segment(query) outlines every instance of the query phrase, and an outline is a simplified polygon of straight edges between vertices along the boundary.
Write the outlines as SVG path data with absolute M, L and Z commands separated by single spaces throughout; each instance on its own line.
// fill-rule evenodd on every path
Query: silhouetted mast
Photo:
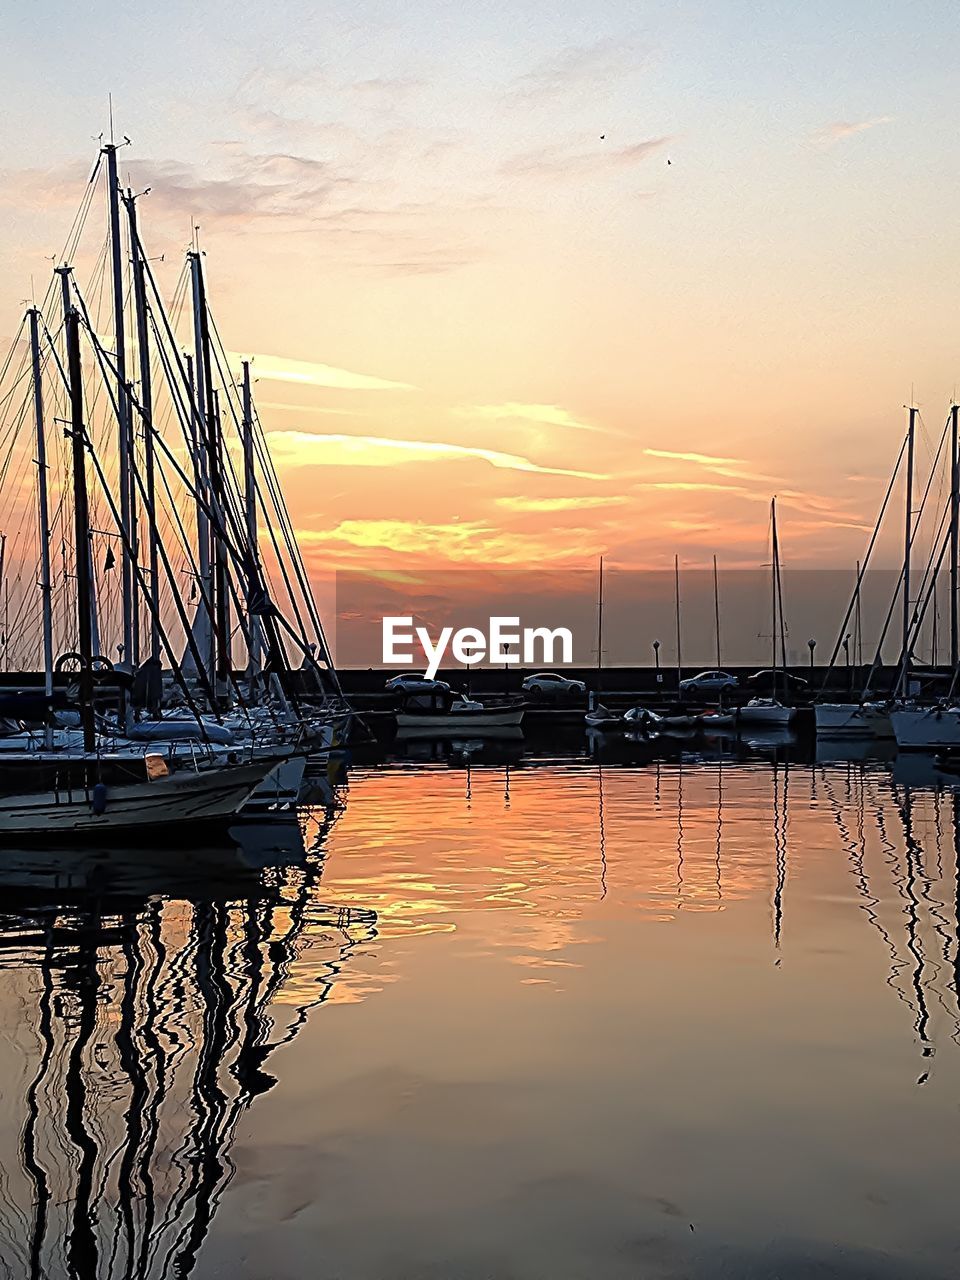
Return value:
M 46 711 L 44 731 L 45 746 L 48 750 L 52 744 L 52 728 L 50 724 L 53 688 L 52 590 L 49 542 L 50 538 L 45 435 L 39 337 L 39 313 L 35 307 L 29 310 L 30 344 L 31 350 L 36 440 L 37 491 L 38 497 L 38 530 L 40 565 L 40 586 L 42 605 L 42 634 Z
M 92 753 L 95 749 L 95 736 L 92 671 L 92 638 L 90 600 L 89 518 L 85 466 L 86 433 L 83 418 L 83 394 L 79 339 L 79 313 L 71 307 L 66 319 L 66 336 L 71 413 L 71 430 L 75 535 L 75 565 L 76 569 L 80 704 L 85 752 Z
M 958 592 L 960 588 L 958 563 L 960 559 L 960 465 L 958 421 L 960 410 L 954 403 L 951 407 L 951 473 L 950 526 L 950 662 L 952 670 L 956 670 L 960 656 L 960 619 L 958 615 Z
M 128 216 L 132 267 L 139 367 L 139 399 L 143 425 L 144 449 L 144 481 L 148 522 L 148 576 L 150 631 L 150 657 L 160 660 L 161 644 L 157 621 L 159 617 L 159 578 L 155 497 L 155 453 L 153 435 L 153 405 L 145 273 L 137 226 L 136 197 L 129 190 L 124 200 Z
M 89 571 L 90 591 L 88 608 L 89 612 L 93 652 L 100 655 L 101 649 L 99 631 L 97 597 L 96 580 L 93 569 L 92 550 L 88 533 L 86 544 L 86 557 Z M 55 268 L 55 273 L 60 277 L 62 314 L 65 334 L 67 330 L 67 320 L 72 308 L 70 289 L 70 277 L 73 269 L 68 264 Z
M 242 363 L 242 438 L 244 470 L 244 494 L 248 564 L 245 584 L 249 646 L 249 674 L 251 695 L 254 691 L 259 669 L 261 644 L 259 615 L 254 611 L 255 597 L 260 595 L 258 579 L 259 555 L 258 546 L 257 496 L 254 462 L 253 420 L 250 365 L 245 359 Z
M 678 687 L 682 676 L 681 624 L 679 558 L 678 553 L 675 557 L 675 611 L 676 633 L 676 659 L 677 665 Z
M 899 694 L 905 695 L 908 686 L 910 659 L 910 631 L 911 627 L 910 600 L 911 554 L 913 511 L 913 477 L 914 467 L 916 407 L 910 407 L 909 414 L 905 499 L 905 520 L 903 580 L 902 656 Z
M 136 550 L 135 509 L 131 470 L 133 447 L 129 387 L 126 376 L 126 365 L 121 238 L 119 205 L 120 191 L 117 170 L 117 148 L 112 141 L 101 149 L 106 156 L 112 271 L 115 344 L 115 362 L 118 385 L 117 402 L 120 505 L 122 530 L 121 553 L 123 604 L 123 654 L 126 662 L 135 665 L 139 662 L 139 640 L 134 595 L 134 562 Z
M 212 592 L 210 524 L 206 506 L 210 498 L 207 441 L 207 407 L 205 366 L 208 353 L 204 340 L 201 316 L 206 305 L 203 296 L 200 254 L 192 250 L 188 255 L 191 270 L 193 301 L 194 356 L 187 368 L 192 370 L 193 402 L 195 409 L 194 440 L 194 462 L 196 471 L 198 500 L 196 510 L 200 588 L 200 603 L 197 614 L 199 634 L 197 638 L 211 684 L 215 682 L 215 657 L 212 626 Z

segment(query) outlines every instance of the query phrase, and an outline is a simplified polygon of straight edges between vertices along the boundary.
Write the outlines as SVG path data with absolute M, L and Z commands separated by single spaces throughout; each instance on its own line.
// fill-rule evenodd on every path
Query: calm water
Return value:
M 0 1274 L 12 1277 L 124 1277 L 564 1280 L 639 1277 L 950 1277 L 960 1272 L 960 1011 L 958 1007 L 958 795 L 921 762 L 786 763 L 762 756 L 736 761 L 687 757 L 631 764 L 525 759 L 506 765 L 423 760 L 350 770 L 343 809 L 318 807 L 307 818 L 307 861 L 287 866 L 275 853 L 169 854 L 158 868 L 135 856 L 48 863 L 6 859 L 0 913 L 2 988 Z

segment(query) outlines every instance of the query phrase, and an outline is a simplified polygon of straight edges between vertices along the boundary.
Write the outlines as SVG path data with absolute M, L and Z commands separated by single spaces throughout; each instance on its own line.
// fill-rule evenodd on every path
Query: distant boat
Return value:
M 434 706 L 417 707 L 410 705 L 396 713 L 397 730 L 422 730 L 437 734 L 460 733 L 466 730 L 475 735 L 480 735 L 485 730 L 521 727 L 525 709 L 523 706 L 489 707 L 478 701 L 461 698 L 448 703 L 434 702 Z M 427 699 L 410 699 L 411 704 Z

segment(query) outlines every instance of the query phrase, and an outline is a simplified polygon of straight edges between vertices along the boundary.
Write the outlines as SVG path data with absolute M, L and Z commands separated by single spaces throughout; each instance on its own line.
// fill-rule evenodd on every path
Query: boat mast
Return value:
M 603 651 L 602 647 L 603 635 L 603 555 L 599 559 L 598 594 L 597 646 L 597 669 L 596 684 L 598 705 L 601 688 L 602 678 L 602 659 Z
M 777 634 L 777 580 L 779 551 L 776 515 L 776 501 L 775 496 L 771 501 L 772 553 L 771 578 L 772 606 L 772 651 L 773 695 L 776 700 L 778 679 Z
M 675 554 L 675 611 L 676 633 L 676 647 L 678 690 L 679 691 L 682 674 L 681 624 L 680 591 L 679 555 Z
M 958 599 L 960 567 L 960 463 L 958 421 L 960 409 L 956 403 L 951 408 L 951 493 L 950 516 L 950 658 L 951 670 L 956 670 L 960 656 L 960 619 L 958 615 Z
M 719 587 L 717 557 L 715 553 L 713 556 L 713 568 L 714 590 L 716 647 L 716 657 L 718 670 L 722 668 L 721 655 L 720 608 L 719 601 Z
M 193 402 L 195 408 L 194 441 L 194 461 L 197 478 L 197 511 L 198 563 L 200 579 L 200 602 L 197 616 L 200 621 L 199 647 L 207 666 L 208 675 L 212 685 L 215 678 L 214 638 L 211 624 L 212 604 L 211 550 L 210 525 L 207 510 L 209 495 L 208 457 L 206 448 L 207 420 L 205 365 L 205 349 L 201 316 L 203 302 L 200 253 L 192 250 L 187 256 L 190 263 L 192 283 L 194 333 L 194 356 L 192 364 Z
M 71 307 L 66 319 L 66 337 L 71 413 L 72 468 L 73 472 L 78 641 L 80 661 L 80 709 L 83 732 L 84 751 L 91 754 L 95 749 L 95 735 L 92 676 L 92 634 L 90 608 L 90 588 L 91 576 L 89 555 L 84 553 L 89 546 L 89 520 L 85 465 L 86 434 L 83 418 L 83 395 L 79 338 L 79 313 Z
M 89 584 L 88 593 L 91 635 L 93 652 L 98 655 L 101 653 L 96 577 L 94 572 L 92 547 L 88 529 L 86 540 L 86 556 Z M 61 291 L 61 304 L 65 335 L 67 328 L 67 320 L 73 308 L 70 293 L 70 277 L 72 273 L 72 267 L 65 264 L 55 268 L 55 273 L 60 277 Z M 76 553 L 79 559 L 79 547 Z
M 913 483 L 915 440 L 916 407 L 911 406 L 909 410 L 908 441 L 906 471 L 904 554 L 903 571 L 903 607 L 900 685 L 899 694 L 904 697 L 907 689 L 909 668 L 910 607 L 911 552 L 913 513 Z
M 250 363 L 244 359 L 242 363 L 242 438 L 244 473 L 244 493 L 248 563 L 246 589 L 250 694 L 254 694 L 259 670 L 261 649 L 260 620 L 254 609 L 255 595 L 259 595 L 257 580 L 259 569 L 257 508 L 257 495 L 254 460 L 253 420 Z
M 136 519 L 132 473 L 133 446 L 130 399 L 130 391 L 126 376 L 125 330 L 123 300 L 122 252 L 119 205 L 120 191 L 117 169 L 117 147 L 112 141 L 101 148 L 101 154 L 106 156 L 112 271 L 115 344 L 115 363 L 118 386 L 117 402 L 120 504 L 122 533 L 121 568 L 123 619 L 123 654 L 126 662 L 135 666 L 139 663 L 139 638 L 134 595 L 134 562 L 136 558 Z
M 201 453 L 206 452 L 205 471 L 208 484 L 208 501 L 215 525 L 222 526 L 225 518 L 225 502 L 218 407 L 214 395 L 210 351 L 209 319 L 206 301 L 205 286 L 199 250 L 190 253 L 193 288 L 196 349 L 196 380 L 198 391 L 198 407 L 200 387 L 206 415 L 205 423 L 201 412 L 201 425 L 205 427 L 205 438 L 201 444 Z M 226 567 L 226 549 L 224 545 L 222 528 L 215 527 L 208 545 L 211 556 L 208 569 L 209 601 L 213 617 L 210 672 L 218 698 L 226 697 L 231 671 Z
M 148 523 L 148 555 L 150 635 L 150 657 L 156 660 L 160 660 L 161 644 L 158 625 L 159 613 L 159 579 L 155 495 L 155 455 L 153 435 L 153 408 L 145 274 L 138 233 L 136 206 L 136 197 L 129 189 L 124 201 L 128 216 L 130 245 L 133 277 L 139 370 L 139 400 L 143 423 L 144 453 L 144 484 Z
M 44 730 L 45 747 L 49 750 L 52 745 L 52 727 L 49 721 L 53 695 L 52 587 L 51 582 L 49 513 L 48 504 L 47 473 L 39 335 L 39 313 L 34 306 L 28 311 L 30 332 L 36 438 L 37 489 L 38 498 L 40 585 L 42 608 L 42 632 L 44 675 L 44 688 L 47 712 Z

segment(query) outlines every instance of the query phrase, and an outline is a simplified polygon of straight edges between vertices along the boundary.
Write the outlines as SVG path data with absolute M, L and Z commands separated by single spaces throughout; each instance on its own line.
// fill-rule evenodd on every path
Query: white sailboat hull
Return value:
M 435 731 L 439 736 L 454 731 L 458 733 L 468 730 L 472 733 L 481 733 L 486 729 L 495 728 L 520 727 L 524 713 L 522 709 L 487 710 L 476 712 L 423 713 L 409 712 L 398 712 L 396 718 L 397 726 L 399 730 L 411 729 Z
M 785 706 L 772 701 L 762 701 L 758 700 L 749 702 L 739 709 L 737 715 L 739 723 L 745 725 L 754 725 L 760 727 L 786 727 L 791 724 L 796 714 L 795 708 Z
M 890 718 L 898 747 L 905 750 L 938 750 L 948 748 L 960 748 L 960 707 L 932 708 L 902 707 L 891 711 Z
M 228 821 L 236 815 L 270 770 L 270 761 L 253 764 L 194 772 L 180 771 L 156 780 L 106 788 L 102 813 L 95 812 L 93 789 L 77 788 L 0 797 L 0 837 L 41 837 L 58 840 L 67 837 L 100 838 L 126 833 L 172 834 L 179 828 Z
M 825 703 L 815 706 L 816 733 L 818 737 L 845 738 L 883 739 L 895 737 L 890 714 L 885 708 L 872 704 L 844 703 Z

